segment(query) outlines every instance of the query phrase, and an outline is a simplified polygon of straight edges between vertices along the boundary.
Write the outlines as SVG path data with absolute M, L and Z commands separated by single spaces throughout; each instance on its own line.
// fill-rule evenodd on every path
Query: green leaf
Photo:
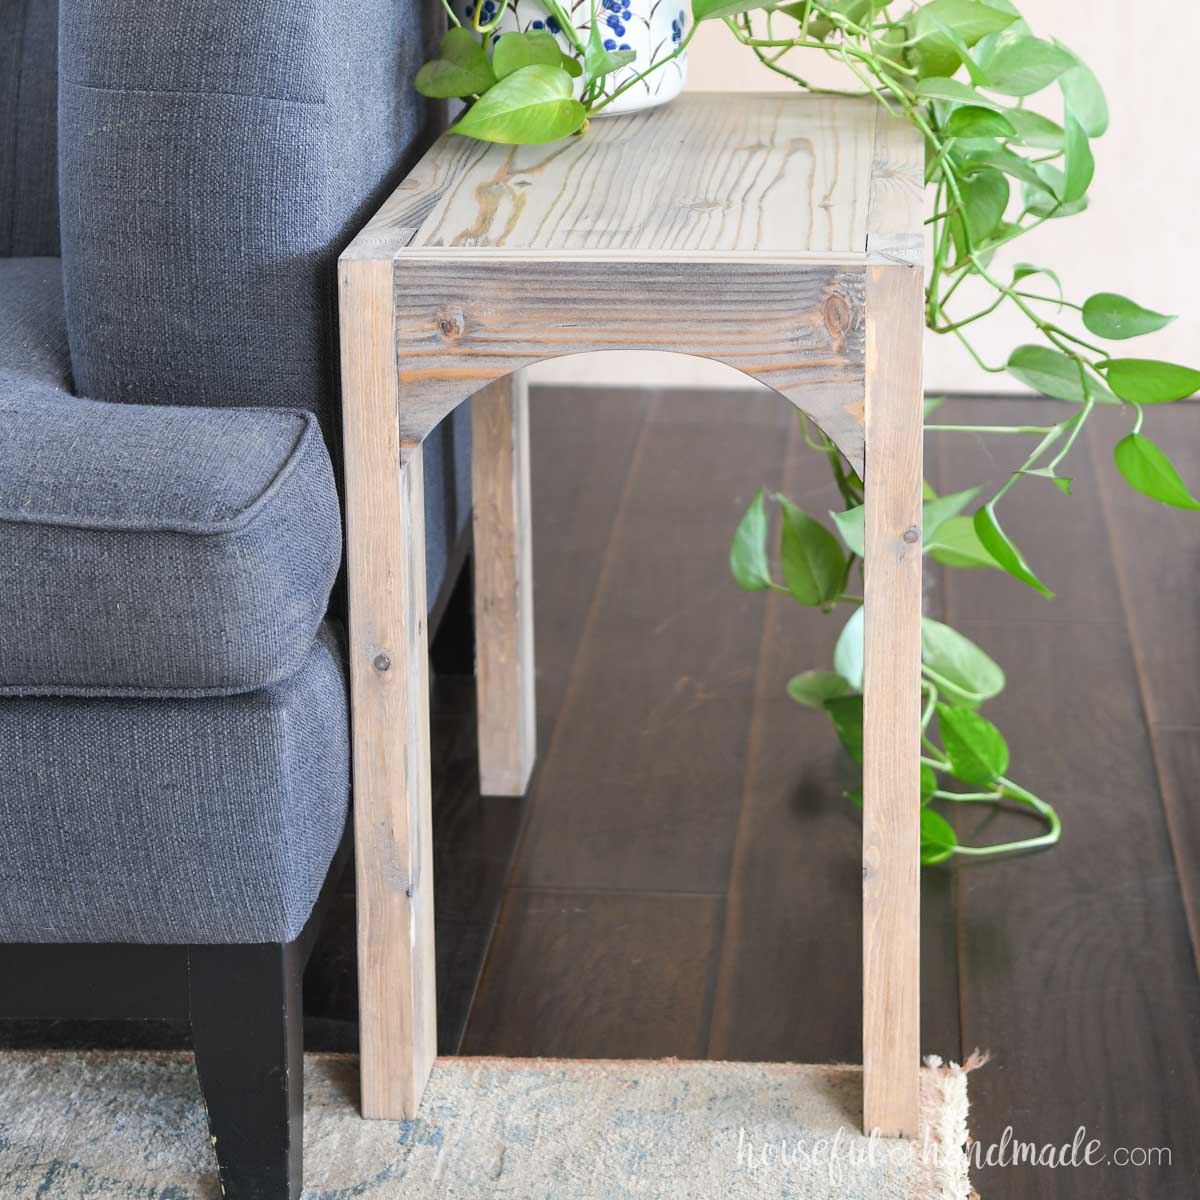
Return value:
M 830 698 L 824 706 L 830 717 L 842 746 L 853 760 L 861 766 L 863 759 L 863 698 L 861 694 Z
M 794 598 L 802 604 L 815 607 L 831 603 L 840 593 L 845 573 L 845 562 L 839 542 L 824 526 L 783 497 L 779 497 L 783 521 L 781 544 L 781 558 L 784 581 Z
M 923 419 L 927 421 L 933 413 L 945 403 L 945 396 L 926 396 L 923 402 Z
M 1089 137 L 1096 138 L 1103 136 L 1107 129 L 1109 118 L 1107 105 L 1103 90 L 1097 78 L 1089 67 L 1060 43 L 1055 43 L 1070 55 L 1074 64 L 1059 77 L 1058 83 L 1067 104 L 1076 115 Z
M 974 529 L 981 543 L 1000 567 L 1014 577 L 1052 599 L 1054 594 L 1032 571 L 1016 546 L 1004 532 L 995 515 L 993 500 L 977 511 L 974 516 Z
M 770 586 L 771 578 L 767 550 L 768 524 L 764 491 L 760 489 L 743 516 L 735 533 L 730 552 L 730 566 L 734 579 L 741 588 L 748 591 L 762 590 Z
M 920 793 L 922 806 L 927 804 L 932 797 L 933 793 L 937 788 L 937 778 L 933 769 L 927 763 L 922 763 L 920 767 Z
M 1019 155 L 1001 146 L 994 145 L 987 148 L 981 147 L 974 149 L 961 165 L 963 170 L 969 172 L 990 168 L 1004 173 L 1048 194 L 1052 194 L 1050 183 L 1042 177 L 1037 168 Z
M 1123 358 L 1107 360 L 1100 365 L 1112 390 L 1123 400 L 1144 404 L 1168 403 L 1188 397 L 1200 388 L 1200 372 L 1184 366 L 1156 360 Z
M 1087 134 L 1076 116 L 1068 108 L 1065 125 L 1065 180 L 1061 198 L 1066 203 L 1073 203 L 1084 197 L 1092 181 L 1094 173 L 1094 161 Z
M 980 648 L 953 628 L 929 618 L 922 618 L 922 663 L 946 702 L 952 705 L 977 706 L 1002 691 L 1005 685 L 1005 676 L 998 664 Z
M 963 178 L 959 185 L 962 195 L 963 209 L 961 215 L 965 220 L 973 245 L 977 247 L 996 230 L 1002 219 L 1009 200 L 1010 188 L 1007 179 L 999 171 L 987 170 Z M 961 259 L 968 253 L 965 244 L 959 245 L 956 237 L 956 248 Z M 956 232 L 952 225 L 951 234 Z
M 561 54 L 560 65 L 564 71 L 573 78 L 577 79 L 582 77 L 584 70 L 583 64 L 577 58 L 570 54 L 564 52 Z M 621 52 L 627 54 L 632 53 L 636 58 L 636 52 Z
M 1016 136 L 1024 147 L 1044 149 L 1063 150 L 1065 142 L 1064 128 L 1048 118 L 1029 110 L 1012 108 L 1005 111 L 1005 117 L 1015 127 Z
M 830 515 L 845 545 L 854 553 L 861 557 L 865 555 L 865 506 L 859 505 L 850 509 L 842 511 L 830 511 Z
M 1010 374 L 1034 390 L 1053 398 L 1081 403 L 1089 396 L 1103 402 L 1113 402 L 1113 396 L 1103 384 L 1082 370 L 1075 359 L 1051 347 L 1034 344 L 1027 344 L 1018 347 L 1012 352 L 1006 365 Z
M 973 521 L 969 516 L 952 517 L 941 525 L 935 539 L 926 545 L 926 550 L 934 560 L 948 566 L 960 568 L 999 567 L 999 565 L 979 540 Z
M 956 38 L 965 47 L 974 46 L 982 37 L 1006 29 L 1016 19 L 1012 14 L 973 0 L 931 0 L 911 13 L 911 36 L 914 42 L 909 51 L 909 59 L 922 77 L 941 77 L 954 75 L 964 57 L 954 45 Z
M 1083 305 L 1082 320 L 1087 329 L 1098 336 L 1111 340 L 1121 340 L 1139 336 L 1161 329 L 1175 320 L 1175 316 L 1162 314 L 1144 308 L 1124 296 L 1113 293 L 1098 293 L 1089 297 Z
M 1075 65 L 1076 60 L 1069 52 L 1052 43 L 1030 36 L 1022 36 L 1008 42 L 1000 44 L 985 66 L 990 79 L 989 89 L 1008 95 L 1021 97 L 1035 93 L 1050 84 Z
M 864 607 L 860 604 L 850 616 L 837 640 L 834 653 L 833 662 L 835 671 L 849 682 L 853 689 L 861 692 L 863 685 L 864 657 Z
M 923 808 L 920 817 L 920 860 L 923 865 L 935 865 L 945 861 L 951 857 L 958 843 L 954 830 L 941 814 L 930 808 Z
M 979 714 L 968 708 L 959 708 L 939 703 L 937 709 L 941 739 L 954 776 L 970 787 L 985 787 L 991 784 L 1009 768 L 1009 751 L 1005 740 L 995 725 Z
M 441 40 L 439 48 L 439 57 L 426 63 L 417 74 L 414 83 L 416 90 L 427 97 L 439 99 L 460 98 L 487 92 L 496 82 L 496 77 L 483 47 L 467 29 L 457 26 L 448 30 Z
M 1013 276 L 1013 286 L 1025 279 L 1038 274 L 1045 275 L 1053 281 L 1057 289 L 1060 301 L 1063 297 L 1063 290 L 1060 278 L 1052 269 L 1040 267 L 1026 262 L 1021 262 L 1014 265 Z
M 553 35 L 543 30 L 533 30 L 526 32 L 505 32 L 495 42 L 492 54 L 492 67 L 498 80 L 502 79 L 524 67 L 537 64 L 553 67 L 559 66 L 563 55 L 558 43 Z
M 824 672 L 810 670 L 793 677 L 787 684 L 787 692 L 792 699 L 801 704 L 815 708 L 823 708 L 827 700 L 847 695 L 852 691 L 850 683 L 836 672 Z
M 692 15 L 695 22 L 723 18 L 745 12 L 772 7 L 775 0 L 692 0 Z
M 602 22 L 596 18 L 593 6 L 591 27 L 585 48 L 584 69 L 589 82 L 613 73 L 636 58 L 636 51 L 607 51 L 603 45 Z
M 1200 510 L 1200 503 L 1192 496 L 1168 457 L 1149 439 L 1142 435 L 1131 433 L 1116 444 L 1114 451 L 1115 462 L 1126 482 L 1136 490 L 1164 504 L 1183 509 Z
M 1026 184 L 1024 188 L 1024 202 L 1028 210 L 1036 215 L 1061 219 L 1085 211 L 1088 206 L 1088 199 L 1086 195 L 1069 202 L 1062 199 L 1067 185 L 1065 173 L 1052 163 L 1044 162 L 1034 168 L 1041 181 L 1041 186 Z
M 861 811 L 863 808 L 863 788 L 859 786 L 848 790 L 844 793 L 854 806 Z
M 578 131 L 586 119 L 585 109 L 573 96 L 573 80 L 558 66 L 532 65 L 520 69 L 502 79 L 480 97 L 449 131 L 485 141 L 506 144 L 536 145 L 555 141 Z
M 994 109 L 998 111 L 1003 110 L 1003 106 L 978 92 L 972 87 L 960 81 L 946 77 L 931 77 L 919 80 L 914 89 L 915 95 L 924 100 L 939 100 Z
M 923 503 L 922 520 L 922 539 L 928 549 L 928 542 L 935 540 L 939 531 L 948 520 L 957 516 L 975 497 L 981 489 L 978 486 L 943 497 L 931 499 Z
M 979 137 L 1012 137 L 1017 135 L 1017 128 L 1004 114 L 976 105 L 968 105 L 954 109 L 943 128 L 944 137 L 974 138 Z

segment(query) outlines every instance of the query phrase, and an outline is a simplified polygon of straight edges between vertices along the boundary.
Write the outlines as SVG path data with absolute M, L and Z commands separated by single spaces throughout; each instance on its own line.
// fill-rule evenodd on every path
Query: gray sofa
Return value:
M 409 82 L 426 53 L 435 22 L 417 0 L 8 0 L 0 5 L 0 698 L 0 954 L 9 953 L 0 1011 L 37 1007 L 13 981 L 15 962 L 50 963 L 48 947 L 103 943 L 130 972 L 158 972 L 150 947 L 185 959 L 198 1052 L 209 1044 L 214 1133 L 227 1070 L 244 1070 L 250 1092 L 255 1063 L 220 1065 L 222 1037 L 239 1046 L 237 970 L 253 946 L 266 956 L 247 974 L 251 1009 L 265 970 L 294 999 L 299 945 L 346 826 L 350 788 L 346 690 L 337 588 L 342 552 L 338 496 L 334 263 L 338 251 L 424 144 L 428 123 Z M 429 595 L 440 595 L 469 516 L 469 415 L 464 405 L 428 441 L 425 452 Z M 295 1123 L 267 1122 L 241 1147 L 233 1111 L 217 1144 L 227 1196 L 294 1196 L 299 1184 Z M 295 1115 L 296 1088 L 252 1103 Z M 296 1066 L 297 1025 L 286 1053 Z

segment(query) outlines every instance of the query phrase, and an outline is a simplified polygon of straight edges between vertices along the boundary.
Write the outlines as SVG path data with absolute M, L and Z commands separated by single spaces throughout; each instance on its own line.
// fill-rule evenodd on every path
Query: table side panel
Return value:
M 410 244 L 412 248 L 505 247 L 510 249 L 655 251 L 864 252 L 870 205 L 876 102 L 871 99 L 796 95 L 732 95 L 696 93 L 655 111 L 593 120 L 584 135 L 541 146 L 485 146 L 445 134 L 416 168 L 404 197 L 390 202 L 393 220 L 404 224 L 427 212 Z
M 806 411 L 859 469 L 862 461 L 865 336 L 864 315 L 865 268 L 823 265 L 688 261 L 626 263 L 619 267 L 539 259 L 516 264 L 482 257 L 412 259 L 402 255 L 395 263 L 395 318 L 401 435 L 406 442 L 418 442 L 456 405 L 490 381 L 542 360 L 591 351 L 652 350 L 685 353 L 724 362 L 780 392 Z

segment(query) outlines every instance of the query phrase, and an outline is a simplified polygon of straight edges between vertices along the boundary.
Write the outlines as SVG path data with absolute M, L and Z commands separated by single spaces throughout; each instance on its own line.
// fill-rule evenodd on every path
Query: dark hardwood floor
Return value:
M 756 487 L 780 489 L 814 513 L 837 499 L 786 404 L 765 393 L 543 393 L 533 396 L 535 559 L 541 737 L 539 766 L 460 1048 L 474 1054 L 700 1057 L 813 1061 L 860 1058 L 859 822 L 840 794 L 854 779 L 823 716 L 795 706 L 783 692 L 791 673 L 828 664 L 840 621 L 800 609 L 785 597 L 740 594 L 724 571 L 728 539 Z M 1013 775 L 1058 805 L 1066 828 L 1058 849 L 1006 863 L 924 872 L 923 1046 L 950 1058 L 988 1048 L 993 1061 L 971 1080 L 975 1138 L 1069 1143 L 1080 1125 L 1111 1154 L 1120 1148 L 1170 1147 L 1171 1167 L 985 1168 L 974 1177 L 983 1197 L 1191 1198 L 1200 1195 L 1200 984 L 1191 932 L 1200 929 L 1200 819 L 1193 804 L 1200 750 L 1200 514 L 1166 510 L 1128 491 L 1110 462 L 1123 414 L 1102 412 L 1073 456 L 1074 498 L 1031 478 L 1005 505 L 1006 526 L 1059 593 L 1052 603 L 996 573 L 931 570 L 929 605 L 989 650 L 1009 672 L 1009 689 L 988 707 L 1013 747 Z M 945 434 L 929 443 L 927 476 L 941 492 L 1004 476 L 1017 441 Z M 1200 481 L 1199 408 L 1154 411 L 1150 428 L 1190 481 Z M 1031 421 L 1039 401 L 963 399 L 946 406 L 946 420 Z M 1030 829 L 1016 816 L 960 832 L 993 841 Z
M 433 723 L 440 1049 L 445 1053 L 814 1061 L 860 1060 L 860 821 L 841 793 L 856 780 L 824 716 L 793 704 L 783 689 L 792 673 L 829 664 L 841 620 L 801 609 L 784 596 L 740 593 L 725 567 L 730 536 L 757 487 L 781 490 L 812 513 L 834 506 L 836 495 L 787 402 L 765 392 L 534 391 L 532 403 L 539 763 L 525 800 L 479 797 L 471 678 L 444 673 L 435 683 Z M 972 1134 L 986 1146 L 1010 1126 L 1021 1141 L 1068 1143 L 1080 1125 L 1111 1154 L 1122 1147 L 1170 1147 L 1170 1167 L 991 1168 L 972 1177 L 984 1200 L 1189 1198 L 1200 1195 L 1200 983 L 1195 961 L 1200 914 L 1200 514 L 1164 509 L 1128 491 L 1110 462 L 1123 413 L 1102 411 L 1073 455 L 1074 498 L 1031 478 L 1005 502 L 1005 525 L 1059 596 L 1051 603 L 997 573 L 929 570 L 928 607 L 978 641 L 1008 670 L 1009 688 L 986 708 L 1012 746 L 1012 776 L 1059 806 L 1065 831 L 1056 850 L 1005 863 L 924 872 L 922 1044 L 951 1059 L 984 1047 L 993 1061 L 971 1079 Z M 305 979 L 309 1047 L 352 1050 L 356 1046 L 352 882 L 345 880 Z M 927 445 L 927 478 L 941 492 L 1003 477 L 1018 440 L 942 434 Z M 1200 406 L 1180 405 L 1148 413 L 1147 427 L 1195 488 L 1200 484 Z M 25 1026 L 0 1029 L 0 1044 L 133 1044 L 110 1026 L 57 1026 L 38 1035 Z M 1043 401 L 956 399 L 942 412 L 991 423 L 1030 420 Z M 959 823 L 961 836 L 992 840 L 1030 830 L 1018 817 Z M 167 1044 L 187 1033 L 153 1026 L 140 1044 Z

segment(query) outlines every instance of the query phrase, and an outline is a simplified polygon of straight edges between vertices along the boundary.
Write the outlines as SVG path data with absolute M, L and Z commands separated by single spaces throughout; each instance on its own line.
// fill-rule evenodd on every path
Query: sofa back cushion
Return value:
M 426 110 L 410 83 L 425 53 L 433 22 L 425 0 L 191 0 L 61 0 L 60 109 L 60 185 L 66 309 L 76 390 L 81 395 L 112 401 L 219 406 L 299 406 L 328 412 L 336 389 L 335 255 L 422 146 Z
M 57 59 L 57 0 L 0 0 L 0 257 L 58 255 L 59 249 L 57 181 L 56 175 L 57 141 L 55 111 Z

